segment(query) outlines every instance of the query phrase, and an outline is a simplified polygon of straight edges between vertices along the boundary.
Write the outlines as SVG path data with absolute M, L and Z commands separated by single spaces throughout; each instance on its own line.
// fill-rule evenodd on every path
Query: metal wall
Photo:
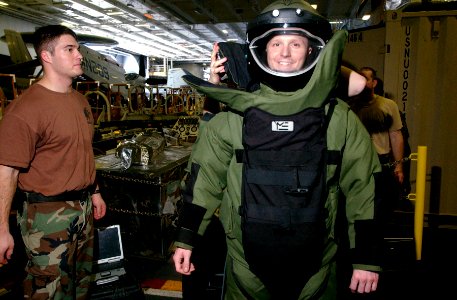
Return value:
M 405 112 L 410 135 L 410 142 L 413 152 L 417 151 L 417 146 L 427 146 L 427 173 L 430 174 L 432 166 L 442 167 L 441 196 L 439 214 L 457 215 L 457 159 L 453 153 L 457 147 L 457 123 L 455 119 L 457 115 L 457 82 L 456 78 L 457 70 L 457 11 L 453 10 L 427 12 L 423 11 L 415 12 L 390 11 L 386 12 L 386 24 L 384 29 L 369 29 L 362 31 L 362 39 L 358 42 L 353 36 L 353 41 L 349 41 L 344 55 L 344 59 L 353 63 L 357 66 L 370 65 L 380 71 L 379 75 L 384 81 L 385 92 L 390 98 L 396 101 L 401 111 Z M 415 192 L 415 179 L 416 165 L 413 161 L 411 173 L 412 191 Z M 426 189 L 426 213 L 429 208 L 430 183 L 428 181 Z

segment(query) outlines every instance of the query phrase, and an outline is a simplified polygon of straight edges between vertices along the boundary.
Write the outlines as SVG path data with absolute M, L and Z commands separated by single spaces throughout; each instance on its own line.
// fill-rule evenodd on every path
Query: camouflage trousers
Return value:
M 92 268 L 94 233 L 93 224 L 92 203 L 88 196 L 84 201 L 68 201 L 33 203 L 24 202 L 23 211 L 18 214 L 18 223 L 20 227 L 28 258 L 26 269 L 27 274 L 24 283 L 24 299 L 75 299 L 79 300 L 88 298 L 88 293 Z

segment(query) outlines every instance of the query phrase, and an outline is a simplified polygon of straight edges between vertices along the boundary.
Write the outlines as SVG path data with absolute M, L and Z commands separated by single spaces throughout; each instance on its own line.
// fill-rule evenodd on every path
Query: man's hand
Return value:
M 192 250 L 183 249 L 178 247 L 175 252 L 173 256 L 173 260 L 175 265 L 176 272 L 180 273 L 184 275 L 190 275 L 195 269 L 194 265 L 190 262 L 190 258 L 191 256 Z
M 106 205 L 100 193 L 97 193 L 92 195 L 92 201 L 94 209 L 94 217 L 96 220 L 100 219 L 105 216 L 106 210 Z
M 402 184 L 404 180 L 404 175 L 403 170 L 401 164 L 402 163 L 398 163 L 394 170 L 394 175 L 399 184 Z
M 376 291 L 378 283 L 379 278 L 379 274 L 375 272 L 368 271 L 362 270 L 357 270 L 356 268 L 353 272 L 349 289 L 354 293 L 368 293 Z
M 402 164 L 401 160 L 403 159 L 404 151 L 404 142 L 403 135 L 400 129 L 395 131 L 389 131 L 389 137 L 393 154 L 394 160 L 398 162 L 395 166 L 394 173 L 395 177 L 400 184 L 402 184 L 404 179 Z
M 213 50 L 211 54 L 210 72 L 210 76 L 208 81 L 214 84 L 219 84 L 221 79 L 221 78 L 220 74 L 225 73 L 225 69 L 224 64 L 227 60 L 227 58 L 226 57 L 219 59 L 217 58 L 217 54 L 219 50 L 219 46 L 216 42 L 213 46 Z
M 9 259 L 10 260 L 13 253 L 14 245 L 14 240 L 8 229 L 0 229 L 0 264 L 7 264 Z

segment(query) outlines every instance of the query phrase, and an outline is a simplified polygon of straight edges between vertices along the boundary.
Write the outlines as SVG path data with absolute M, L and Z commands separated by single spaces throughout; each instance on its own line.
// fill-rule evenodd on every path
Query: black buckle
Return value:
M 303 195 L 309 193 L 309 189 L 308 188 L 298 187 L 296 188 L 285 188 L 284 191 L 286 194 L 297 195 Z

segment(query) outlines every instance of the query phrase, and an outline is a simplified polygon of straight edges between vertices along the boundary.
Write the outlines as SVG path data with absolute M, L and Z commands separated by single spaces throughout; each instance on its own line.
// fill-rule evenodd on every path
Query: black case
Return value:
M 105 284 L 97 285 L 94 281 L 91 285 L 90 299 L 96 300 L 101 299 L 127 299 L 138 300 L 145 299 L 145 297 L 141 287 L 137 280 L 132 276 L 127 273 L 127 274 L 120 277 L 117 281 Z

